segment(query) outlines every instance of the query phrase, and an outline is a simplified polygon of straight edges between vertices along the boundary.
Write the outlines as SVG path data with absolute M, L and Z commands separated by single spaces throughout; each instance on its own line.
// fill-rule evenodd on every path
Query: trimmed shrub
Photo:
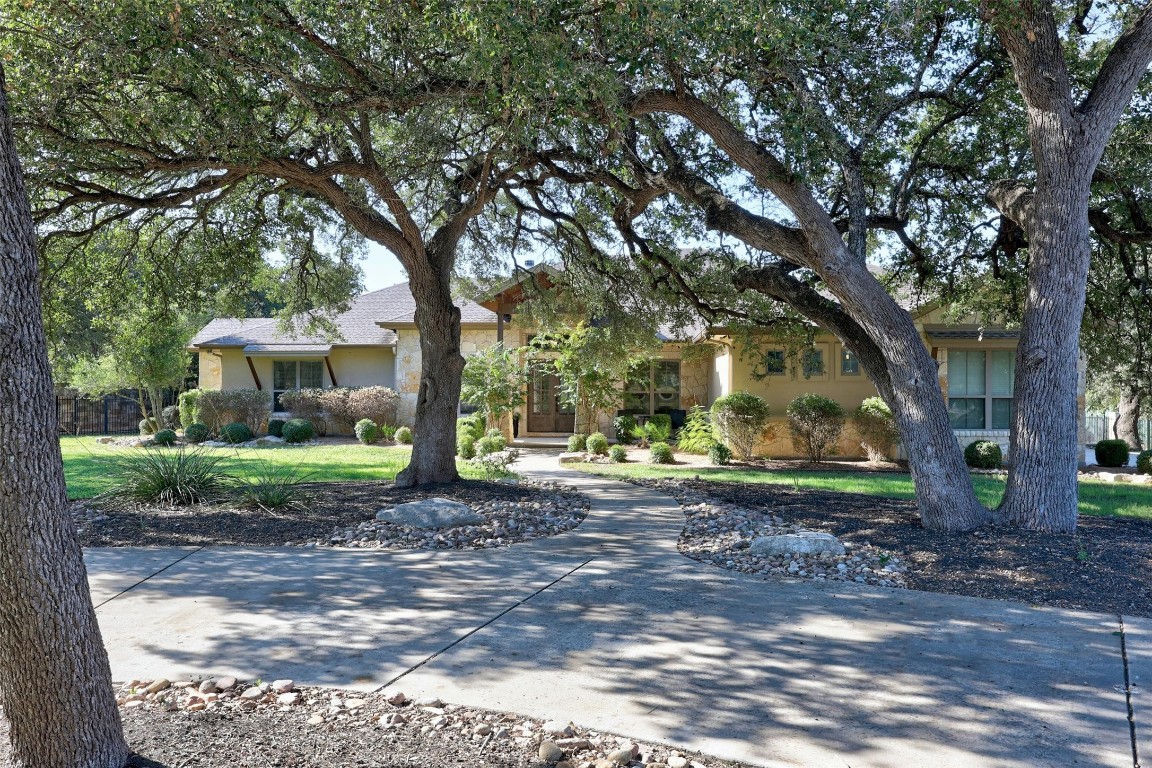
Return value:
M 769 426 L 770 409 L 768 403 L 761 398 L 751 393 L 740 391 L 718 398 L 712 405 L 710 411 L 711 419 L 725 444 L 743 460 L 750 460 L 756 445 L 762 438 L 771 434 Z
M 482 457 L 486 455 L 503 451 L 507 446 L 507 442 L 498 430 L 491 430 L 486 436 L 475 443 L 475 451 L 476 457 Z
M 395 423 L 400 394 L 389 388 L 382 386 L 368 386 L 366 387 L 339 387 L 319 390 L 319 404 L 325 416 L 343 433 L 352 432 L 359 421 L 366 419 L 376 423 Z
M 231 444 L 237 444 L 249 441 L 253 438 L 253 433 L 246 424 L 238 422 L 228 424 L 221 428 L 219 433 L 222 440 Z
M 95 498 L 100 505 L 111 508 L 130 508 L 139 504 L 182 505 L 214 501 L 223 497 L 228 489 L 228 476 L 219 466 L 224 457 L 209 454 L 200 450 L 179 450 L 173 451 L 138 451 L 113 459 L 110 464 L 110 474 L 115 484 L 113 489 Z
M 710 463 L 716 465 L 726 465 L 731 462 L 733 455 L 731 450 L 723 443 L 716 442 L 708 449 L 708 458 Z
M 163 408 L 161 414 L 161 424 L 166 429 L 175 430 L 181 426 L 180 419 L 180 412 L 178 406 L 172 405 Z
M 869 461 L 878 462 L 886 460 L 890 457 L 893 447 L 899 440 L 899 432 L 890 409 L 881 397 L 872 397 L 864 400 L 852 415 L 853 424 Z
M 1112 440 L 1101 440 L 1095 445 L 1096 462 L 1099 466 L 1108 467 L 1123 467 L 1128 464 L 1130 448 L 1126 441 L 1116 439 Z
M 974 468 L 983 469 L 999 469 L 1002 465 L 1002 450 L 996 442 L 983 440 L 977 440 L 969 444 L 964 450 L 964 458 L 967 465 Z
M 268 461 L 260 460 L 250 469 L 245 477 L 235 479 L 234 488 L 242 505 L 251 508 L 257 508 L 269 511 L 281 509 L 301 507 L 305 499 L 305 495 L 299 485 L 313 473 L 301 473 L 297 467 L 274 464 Z
M 635 417 L 625 413 L 614 418 L 612 422 L 616 437 L 618 443 L 624 445 L 633 443 L 635 439 L 633 433 L 637 427 L 637 423 Z
M 375 423 L 369 419 L 362 419 L 356 423 L 354 430 L 356 438 L 363 444 L 375 444 L 379 439 L 379 429 Z
M 396 426 L 388 424 L 381 424 L 379 427 L 380 439 L 385 442 L 393 442 L 397 430 Z
M 650 447 L 650 462 L 656 464 L 669 464 L 673 463 L 673 453 L 671 447 L 665 442 L 654 442 Z
M 223 426 L 232 423 L 240 423 L 245 424 L 251 434 L 259 433 L 271 414 L 272 396 L 270 392 L 253 389 L 237 389 L 233 390 L 200 390 L 198 402 L 200 419 L 215 432 L 222 433 Z
M 139 434 L 143 436 L 154 434 L 159 428 L 159 427 L 155 418 L 146 418 L 139 421 L 138 426 Z
M 211 433 L 210 429 L 205 424 L 198 422 L 194 422 L 187 425 L 184 430 L 184 436 L 187 441 L 191 443 L 199 443 L 207 440 Z
M 169 446 L 176 444 L 177 436 L 175 431 L 171 429 L 162 429 L 152 437 L 156 445 Z
M 280 406 L 289 413 L 292 418 L 309 421 L 312 425 L 315 433 L 323 436 L 326 432 L 326 423 L 324 417 L 324 405 L 323 401 L 325 390 L 320 388 L 303 388 L 284 391 L 280 397 Z
M 627 449 L 622 445 L 617 444 L 610 447 L 608 453 L 611 462 L 616 463 L 624 463 L 627 459 Z
M 457 455 L 461 458 L 468 460 L 474 458 L 476 454 L 476 447 L 475 449 L 476 440 L 472 434 L 466 432 L 457 434 Z
M 485 434 L 485 423 L 483 418 L 478 415 L 460 417 L 457 421 L 457 435 L 466 434 L 470 436 L 475 440 L 483 438 Z
M 572 435 L 568 438 L 567 451 L 570 453 L 582 452 L 585 448 L 587 437 L 588 436 L 578 433 Z
M 193 389 L 182 393 L 178 396 L 178 409 L 181 426 L 186 429 L 191 425 L 195 423 L 200 423 L 199 408 L 199 401 L 201 390 L 197 389 Z
M 708 410 L 702 406 L 697 405 L 692 407 L 688 413 L 684 425 L 679 431 L 677 437 L 677 446 L 679 451 L 696 454 L 706 454 L 717 441 L 715 431 Z
M 305 419 L 291 419 L 284 423 L 282 430 L 282 437 L 286 443 L 301 443 L 309 441 L 313 439 L 315 435 L 315 430 L 312 422 Z
M 267 432 L 269 436 L 278 437 L 282 437 L 282 431 L 285 424 L 285 421 L 281 419 L 269 419 L 267 426 Z
M 607 455 L 609 447 L 608 439 L 602 432 L 596 432 L 588 436 L 585 445 L 587 452 L 595 455 L 602 456 Z
M 787 408 L 788 423 L 792 438 L 793 447 L 804 454 L 813 462 L 821 462 L 837 445 L 845 423 L 846 415 L 842 406 L 832 399 L 813 393 L 808 393 L 799 396 L 790 403 Z
M 395 441 L 400 444 L 412 444 L 413 440 L 413 434 L 411 429 L 405 425 L 396 429 L 394 436 Z
M 1137 472 L 1140 474 L 1152 474 L 1152 450 L 1146 450 L 1139 453 L 1137 457 L 1136 464 Z

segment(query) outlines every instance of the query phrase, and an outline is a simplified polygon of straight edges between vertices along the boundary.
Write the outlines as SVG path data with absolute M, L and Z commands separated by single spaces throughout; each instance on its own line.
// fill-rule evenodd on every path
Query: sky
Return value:
M 407 281 L 407 274 L 395 256 L 378 244 L 370 242 L 367 245 L 367 254 L 360 263 L 363 273 L 365 291 L 372 291 Z

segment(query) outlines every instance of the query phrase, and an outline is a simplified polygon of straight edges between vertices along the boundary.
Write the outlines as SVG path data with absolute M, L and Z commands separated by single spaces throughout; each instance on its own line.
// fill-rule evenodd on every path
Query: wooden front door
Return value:
M 575 414 L 573 409 L 563 403 L 560 394 L 559 379 L 551 365 L 539 363 L 532 367 L 527 404 L 528 414 L 527 431 L 534 433 L 562 433 L 571 434 L 574 429 Z

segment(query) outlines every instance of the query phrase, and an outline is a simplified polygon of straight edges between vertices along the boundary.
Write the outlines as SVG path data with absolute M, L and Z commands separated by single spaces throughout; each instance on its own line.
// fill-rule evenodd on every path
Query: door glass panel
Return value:
M 552 413 L 552 393 L 550 384 L 549 367 L 541 365 L 533 367 L 531 384 L 532 388 L 532 413 L 539 415 Z

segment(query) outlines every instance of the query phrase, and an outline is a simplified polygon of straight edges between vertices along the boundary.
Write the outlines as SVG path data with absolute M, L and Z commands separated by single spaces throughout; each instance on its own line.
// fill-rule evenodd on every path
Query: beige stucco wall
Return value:
M 394 352 L 390 347 L 340 347 L 333 349 L 329 357 L 338 386 L 383 386 L 394 387 Z M 199 384 L 200 388 L 228 390 L 252 388 L 256 386 L 250 367 L 241 349 L 232 348 L 200 352 L 200 373 Z M 268 391 L 273 385 L 273 360 L 323 360 L 316 357 L 296 357 L 286 355 L 274 357 L 255 356 L 250 359 L 263 388 Z M 324 386 L 334 385 L 326 367 L 323 371 Z

